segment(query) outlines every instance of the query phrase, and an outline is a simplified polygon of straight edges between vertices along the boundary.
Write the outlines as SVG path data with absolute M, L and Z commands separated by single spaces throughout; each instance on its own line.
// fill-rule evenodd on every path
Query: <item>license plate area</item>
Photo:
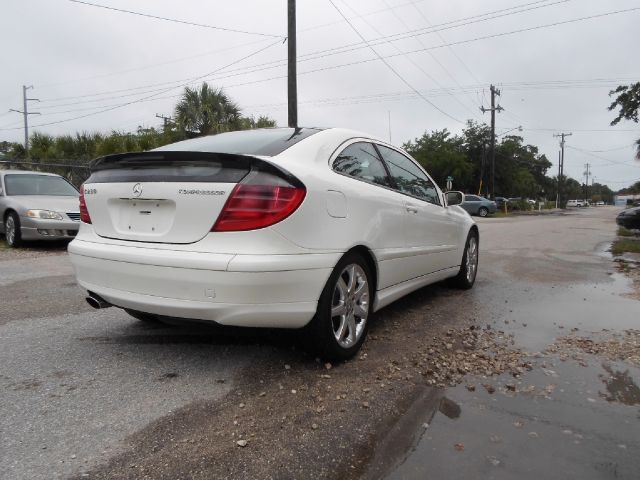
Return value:
M 163 199 L 111 199 L 110 209 L 115 219 L 116 230 L 120 233 L 125 235 L 142 236 L 161 236 L 170 231 L 174 221 L 176 206 L 174 201 Z

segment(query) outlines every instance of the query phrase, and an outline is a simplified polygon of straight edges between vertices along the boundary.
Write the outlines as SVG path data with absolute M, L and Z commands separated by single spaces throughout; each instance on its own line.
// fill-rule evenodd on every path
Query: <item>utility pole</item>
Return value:
M 484 185 L 484 175 L 486 159 L 486 151 L 487 145 L 483 142 L 482 149 L 481 163 L 480 174 L 480 180 L 479 185 L 478 195 L 479 197 L 482 193 L 482 189 Z
M 29 156 L 29 145 L 28 122 L 28 115 L 41 114 L 38 112 L 28 112 L 28 101 L 39 101 L 39 99 L 31 98 L 27 98 L 27 90 L 34 88 L 31 84 L 31 86 L 22 85 L 23 93 L 23 110 L 13 109 L 9 109 L 11 111 L 23 114 L 24 120 L 25 153 L 28 160 Z
M 493 85 L 490 86 L 491 98 L 491 108 L 487 109 L 482 106 L 479 109 L 484 113 L 490 110 L 491 114 L 491 141 L 490 145 L 491 163 L 491 199 L 495 200 L 495 125 L 495 112 L 504 110 L 499 104 L 496 108 L 495 101 L 495 97 L 500 95 L 500 91 Z
M 558 156 L 558 166 L 557 185 L 556 206 L 557 209 L 559 205 L 560 192 L 561 184 L 561 166 L 562 164 L 561 153 L 559 149 Z
M 161 114 L 155 114 L 156 117 L 162 119 L 163 119 L 163 128 L 166 130 L 168 126 L 168 122 L 174 120 L 170 117 L 168 117 Z
M 562 189 L 564 165 L 564 156 L 565 138 L 572 135 L 572 133 L 561 133 L 559 134 L 555 134 L 552 136 L 561 138 L 560 144 L 561 150 L 559 166 L 559 179 L 558 188 L 559 206 L 562 205 Z
M 590 164 L 588 163 L 586 164 L 585 165 L 585 173 L 584 171 L 585 177 L 585 183 L 584 196 L 585 202 L 588 201 L 588 186 L 589 176 L 591 175 L 590 168 Z
M 288 126 L 292 128 L 298 128 L 297 102 L 297 78 L 296 55 L 296 0 L 288 0 L 288 34 L 287 38 L 288 46 Z

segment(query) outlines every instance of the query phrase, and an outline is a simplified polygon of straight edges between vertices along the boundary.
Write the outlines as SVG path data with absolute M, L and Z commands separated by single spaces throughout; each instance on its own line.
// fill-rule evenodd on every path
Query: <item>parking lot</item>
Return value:
M 480 219 L 481 257 L 477 287 L 470 291 L 451 290 L 444 285 L 429 286 L 376 313 L 363 354 L 348 363 L 331 365 L 309 355 L 294 332 L 229 330 L 198 325 L 146 325 L 115 308 L 92 310 L 76 282 L 63 246 L 35 245 L 18 250 L 0 249 L 0 477 L 13 479 L 88 478 L 422 478 L 579 478 L 637 478 L 640 448 L 638 437 L 639 373 L 637 359 L 573 351 L 565 336 L 626 335 L 627 341 L 637 341 L 640 324 L 640 302 L 629 297 L 631 282 L 619 273 L 606 250 L 615 236 L 615 207 L 601 207 L 543 216 Z M 482 369 L 463 367 L 461 358 L 472 364 L 481 351 L 499 360 Z M 475 344 L 466 348 L 472 331 Z

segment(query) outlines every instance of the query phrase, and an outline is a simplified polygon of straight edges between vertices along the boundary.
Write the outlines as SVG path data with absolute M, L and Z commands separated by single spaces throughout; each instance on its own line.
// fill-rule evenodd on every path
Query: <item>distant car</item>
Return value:
M 504 197 L 495 197 L 495 201 L 497 205 L 498 208 L 503 208 L 506 202 L 507 203 L 508 203 L 508 199 Z
M 581 200 L 568 200 L 566 206 L 569 207 L 582 207 L 583 205 L 583 201 Z
M 640 207 L 635 207 L 626 209 L 619 213 L 616 219 L 617 224 L 626 228 L 631 229 L 640 229 Z
M 605 202 L 603 201 L 598 201 L 597 203 L 596 201 L 596 206 L 604 206 L 605 204 Z
M 37 172 L 8 170 L 0 172 L 0 217 L 2 221 L 0 225 L 0 233 L 4 233 L 6 243 L 11 247 L 17 247 L 25 240 L 50 240 L 71 239 L 75 237 L 78 231 L 80 222 L 79 199 L 79 193 L 73 185 L 59 175 Z
M 486 199 L 486 198 L 474 195 L 465 195 L 465 199 L 461 206 L 464 209 L 471 215 L 477 215 L 481 217 L 485 217 L 490 214 L 497 212 L 497 206 L 496 202 Z

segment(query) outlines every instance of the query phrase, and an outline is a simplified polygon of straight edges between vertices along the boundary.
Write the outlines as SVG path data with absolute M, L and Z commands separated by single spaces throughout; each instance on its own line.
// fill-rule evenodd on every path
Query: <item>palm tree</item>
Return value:
M 175 109 L 175 121 L 182 130 L 199 136 L 218 133 L 237 129 L 238 124 L 241 117 L 239 107 L 220 89 L 212 88 L 205 81 L 199 89 L 186 87 L 181 99 Z

